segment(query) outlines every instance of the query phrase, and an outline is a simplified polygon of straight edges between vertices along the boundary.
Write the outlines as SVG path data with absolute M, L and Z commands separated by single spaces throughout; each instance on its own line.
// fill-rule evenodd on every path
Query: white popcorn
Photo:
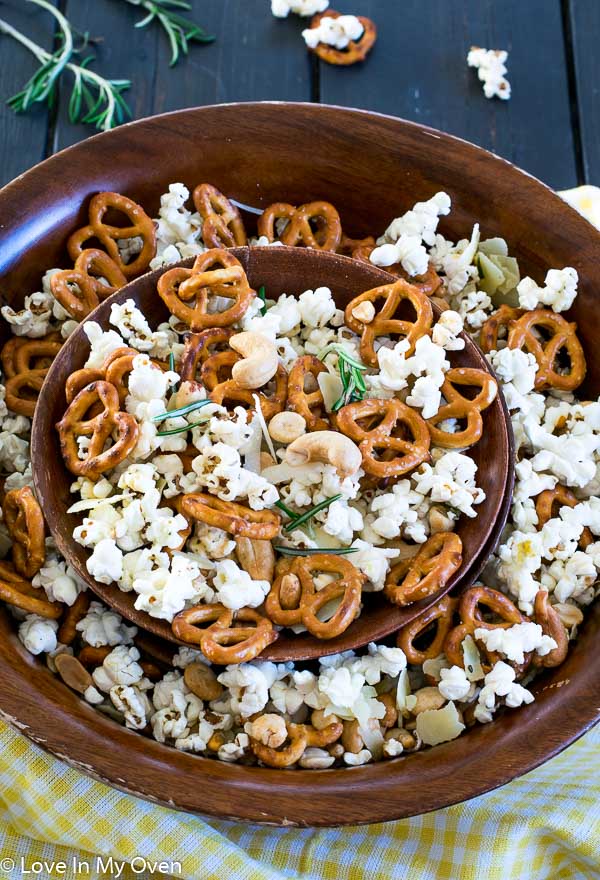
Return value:
M 203 598 L 207 587 L 206 582 L 194 560 L 184 555 L 173 555 L 170 566 L 160 567 L 144 573 L 133 581 L 133 589 L 138 595 L 135 601 L 136 610 L 146 611 L 150 616 L 171 621 L 175 615 L 185 607 L 187 603 L 193 604 Z
M 477 69 L 479 78 L 483 85 L 484 94 L 488 99 L 496 97 L 507 101 L 511 95 L 511 85 L 504 75 L 507 73 L 506 62 L 509 54 L 503 50 L 486 49 L 472 46 L 468 54 L 467 59 L 468 65 Z
M 159 211 L 159 217 L 155 220 L 156 226 L 156 240 L 157 252 L 155 257 L 150 264 L 150 269 L 155 269 L 167 264 L 199 254 L 206 250 L 201 239 L 202 219 L 197 212 L 192 213 L 185 206 L 189 196 L 189 190 L 181 183 L 174 183 L 169 185 L 168 192 L 161 195 L 161 205 Z
M 116 685 L 123 685 L 127 686 L 141 684 L 143 677 L 143 670 L 139 664 L 140 654 L 137 648 L 124 645 L 118 645 L 107 655 L 102 664 L 91 673 L 95 685 L 102 692 L 107 693 Z
M 429 336 L 422 336 L 416 343 L 414 354 L 409 357 L 405 356 L 410 346 L 407 340 L 401 340 L 391 349 L 384 346 L 378 350 L 378 359 L 380 374 L 376 377 L 367 377 L 368 384 L 393 391 L 401 390 L 409 386 L 409 378 L 418 377 L 412 389 L 412 396 L 407 397 L 407 404 L 422 408 L 423 418 L 429 418 L 437 413 L 441 400 L 441 388 L 444 381 L 444 375 L 450 366 L 443 348 L 432 341 Z
M 493 713 L 496 708 L 496 697 L 505 697 L 506 705 L 513 708 L 523 704 L 534 702 L 534 696 L 526 689 L 515 682 L 515 671 L 511 666 L 499 660 L 485 677 L 483 687 L 480 692 L 475 712 L 476 719 L 482 723 L 486 723 L 492 720 Z
M 410 480 L 401 480 L 392 487 L 391 491 L 376 495 L 370 506 L 370 510 L 375 517 L 369 521 L 369 529 L 376 533 L 380 537 L 388 540 L 398 537 L 406 524 L 416 523 L 418 518 L 417 509 L 423 500 L 423 495 L 412 490 Z
M 242 569 L 232 560 L 225 560 L 215 564 L 216 573 L 213 584 L 216 594 L 215 599 L 232 610 L 238 610 L 244 607 L 255 608 L 262 604 L 271 587 L 270 582 L 265 580 L 253 580 L 247 572 Z
M 269 699 L 269 690 L 279 676 L 280 671 L 275 664 L 264 661 L 253 661 L 255 662 L 228 666 L 218 677 L 218 681 L 231 691 L 231 708 L 233 713 L 247 717 L 263 710 Z M 281 674 L 285 674 L 287 671 L 284 666 Z
M 109 322 L 114 325 L 120 334 L 127 343 L 141 352 L 147 352 L 159 357 L 168 357 L 172 342 L 176 341 L 177 337 L 172 331 L 160 330 L 152 331 L 145 316 L 136 306 L 134 300 L 129 299 L 122 303 L 112 303 Z
M 433 328 L 432 335 L 432 339 L 435 344 L 448 351 L 462 350 L 465 346 L 465 340 L 460 337 L 460 334 L 463 330 L 463 318 L 459 313 L 451 309 L 447 309 L 441 314 Z
M 304 17 L 311 16 L 324 11 L 329 7 L 329 0 L 271 0 L 271 7 L 272 13 L 275 17 L 284 18 L 291 12 Z
M 560 312 L 568 310 L 573 303 L 577 294 L 578 274 L 574 268 L 567 267 L 561 270 L 552 269 L 547 272 L 544 288 L 539 287 L 533 279 L 529 277 L 522 279 L 517 286 L 520 307 L 529 310 L 534 310 L 541 306 L 550 306 L 554 312 Z
M 500 546 L 498 552 L 500 563 L 498 567 L 498 577 L 507 586 L 509 593 L 516 597 L 520 608 L 526 613 L 531 613 L 533 609 L 533 603 L 540 586 L 539 582 L 535 580 L 534 575 L 539 569 L 541 564 L 543 549 L 542 539 L 540 533 L 522 533 L 515 530 L 505 543 Z
M 28 441 L 11 433 L 4 431 L 0 431 L 0 467 L 4 470 L 21 473 L 25 472 L 29 465 L 30 460 L 29 453 L 29 445 Z
M 367 577 L 367 583 L 364 588 L 366 592 L 383 590 L 386 576 L 390 566 L 389 560 L 394 559 L 401 553 L 398 549 L 373 547 L 367 540 L 355 539 L 351 545 L 359 551 L 351 555 L 352 564 Z
M 0 309 L 2 316 L 11 326 L 12 331 L 15 336 L 24 336 L 32 338 L 39 338 L 44 336 L 49 332 L 54 300 L 51 294 L 44 292 L 37 292 L 25 297 L 23 308 L 17 312 L 10 306 L 6 305 Z
M 540 656 L 544 656 L 557 647 L 556 641 L 543 633 L 542 627 L 538 624 L 529 621 L 517 624 L 505 629 L 501 628 L 487 629 L 478 627 L 474 632 L 474 638 L 483 643 L 490 652 L 502 653 L 509 660 L 519 663 L 523 663 L 525 659 L 525 654 L 534 651 Z
M 349 752 L 345 752 L 343 756 L 344 763 L 345 763 L 349 766 L 361 766 L 371 761 L 373 756 L 368 749 L 362 749 L 357 753 Z
M 307 290 L 301 294 L 298 300 L 298 305 L 300 312 L 302 322 L 308 327 L 315 328 L 322 327 L 331 322 L 341 323 L 341 313 L 337 308 L 330 289 L 326 287 L 321 287 L 314 290 Z
M 359 18 L 353 15 L 341 15 L 336 18 L 326 16 L 321 19 L 318 26 L 309 28 L 302 31 L 302 35 L 308 48 L 315 49 L 321 43 L 331 46 L 338 50 L 345 50 L 351 41 L 358 41 L 364 33 L 364 28 Z
M 199 486 L 203 486 L 222 500 L 231 501 L 247 497 L 250 508 L 260 510 L 275 503 L 278 499 L 277 490 L 265 477 L 242 467 L 240 455 L 237 450 L 221 442 L 217 442 L 200 450 L 199 454 L 191 463 Z
M 467 288 L 456 299 L 455 305 L 465 324 L 467 324 L 471 331 L 479 330 L 493 311 L 493 306 L 491 298 L 485 292 Z M 461 279 L 456 283 L 460 284 Z
M 375 265 L 385 267 L 399 263 L 410 276 L 426 274 L 428 268 L 429 258 L 423 243 L 430 245 L 434 243 L 439 217 L 449 214 L 451 203 L 447 193 L 439 192 L 428 201 L 418 203 L 409 211 L 394 220 L 381 238 L 377 241 L 378 246 L 371 252 L 370 261 Z
M 539 368 L 534 355 L 518 349 L 511 349 L 507 347 L 500 350 L 490 352 L 486 357 L 501 382 L 505 385 L 511 384 L 519 395 L 526 395 L 533 391 L 536 373 Z
M 344 499 L 339 499 L 329 505 L 328 508 L 316 517 L 317 521 L 322 522 L 324 531 L 328 534 L 337 539 L 342 545 L 346 545 L 352 542 L 354 532 L 359 531 L 363 528 L 363 518 L 359 510 L 348 505 L 348 502 Z
M 458 452 L 447 452 L 440 457 L 433 467 L 428 464 L 424 464 L 417 470 L 413 476 L 416 491 L 423 495 L 429 496 L 433 502 L 443 502 L 472 518 L 477 515 L 473 505 L 479 504 L 486 498 L 483 490 L 477 487 L 475 481 L 477 466 L 473 460 L 468 456 Z
M 232 742 L 224 743 L 219 749 L 217 753 L 218 759 L 225 762 L 235 762 L 241 760 L 248 751 L 250 742 L 248 735 L 245 733 L 239 733 Z
M 150 402 L 158 399 L 163 400 L 169 389 L 179 381 L 179 377 L 177 373 L 170 371 L 165 372 L 152 363 L 148 355 L 139 353 L 133 360 L 133 368 L 129 375 L 129 380 L 128 384 L 129 394 L 126 400 L 126 411 L 135 413 L 135 408 L 139 402 Z
M 110 538 L 104 538 L 97 543 L 91 555 L 87 560 L 86 565 L 89 574 L 101 583 L 108 584 L 120 580 L 123 568 L 123 553 L 117 546 L 114 540 Z
M 56 635 L 58 628 L 58 621 L 44 618 L 36 614 L 28 614 L 19 626 L 18 635 L 20 640 L 28 651 L 32 654 L 37 655 L 41 653 L 50 653 L 56 650 L 57 646 L 57 640 Z
M 76 629 L 81 635 L 82 640 L 87 644 L 96 647 L 108 645 L 112 647 L 119 645 L 129 645 L 133 643 L 133 638 L 137 633 L 137 626 L 127 626 L 124 620 L 116 613 L 106 608 L 99 602 L 92 602 L 86 614 L 76 625 Z
M 275 304 L 267 311 L 270 317 L 275 316 L 279 318 L 279 334 L 284 336 L 296 329 L 303 319 L 301 310 L 299 300 L 292 296 L 285 294 L 281 294 Z
M 86 585 L 81 582 L 72 568 L 63 560 L 54 555 L 47 555 L 45 563 L 32 580 L 33 587 L 43 587 L 49 600 L 53 602 L 61 602 L 69 606 L 73 605 L 79 593 L 86 589 Z
M 101 327 L 97 322 L 86 321 L 83 326 L 84 331 L 90 343 L 90 353 L 84 366 L 87 368 L 98 369 L 102 367 L 107 357 L 118 349 L 125 346 L 125 342 L 121 336 L 113 330 L 104 332 Z
M 146 727 L 147 721 L 147 715 L 151 710 L 151 706 L 148 699 L 144 693 L 134 686 L 122 685 L 115 685 L 110 689 L 109 694 L 111 700 L 116 709 L 124 715 L 125 725 L 129 728 L 137 730 L 141 730 Z
M 439 668 L 440 681 L 438 685 L 438 689 L 444 698 L 449 701 L 459 701 L 465 699 L 471 690 L 471 683 L 467 677 L 463 668 L 455 665 L 449 668 Z
M 600 559 L 597 558 L 598 550 L 598 545 L 591 545 L 585 552 L 577 551 L 566 561 L 557 559 L 544 569 L 541 578 L 541 587 L 548 590 L 560 602 L 564 602 L 568 599 L 584 605 L 589 603 L 593 597 L 591 589 L 598 579 L 598 567 L 596 559 L 600 565 Z

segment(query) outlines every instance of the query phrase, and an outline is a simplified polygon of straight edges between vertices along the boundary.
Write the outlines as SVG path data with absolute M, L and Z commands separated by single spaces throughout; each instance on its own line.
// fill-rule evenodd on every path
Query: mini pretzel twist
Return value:
M 55 333 L 44 338 L 36 339 L 21 338 L 12 345 L 5 345 L 2 355 L 2 363 L 7 376 L 5 400 L 8 408 L 15 413 L 31 418 L 34 414 L 38 396 L 50 366 L 62 346 Z
M 68 253 L 75 263 L 85 248 L 85 243 L 94 239 L 98 240 L 120 271 L 128 279 L 141 274 L 147 269 L 156 252 L 156 232 L 153 220 L 148 216 L 140 205 L 123 195 L 111 192 L 102 192 L 92 197 L 89 207 L 89 224 L 72 233 L 67 243 Z M 124 263 L 117 242 L 139 237 L 143 240 L 142 249 L 130 262 Z M 113 226 L 104 222 L 105 214 L 111 210 L 124 214 L 131 223 L 125 227 Z
M 345 49 L 340 50 L 325 43 L 318 43 L 316 47 L 310 51 L 314 52 L 319 58 L 327 63 L 337 66 L 347 66 L 364 61 L 377 39 L 377 28 L 372 20 L 364 16 L 357 16 L 363 27 L 363 32 L 359 39 L 350 41 Z M 311 29 L 317 28 L 324 17 L 337 18 L 342 14 L 334 10 L 329 9 L 314 16 L 311 21 Z
M 310 247 L 317 250 L 336 251 L 340 244 L 342 236 L 341 220 L 337 211 L 331 203 L 324 201 L 316 201 L 296 207 L 287 203 L 275 203 L 268 207 L 258 219 L 258 231 L 260 236 L 266 236 L 270 242 L 278 240 L 285 245 Z M 284 220 L 288 223 L 278 237 L 276 224 L 278 220 Z
M 201 651 L 210 662 L 224 665 L 244 663 L 256 658 L 267 646 L 276 640 L 277 634 L 269 620 L 254 609 L 244 608 L 234 612 L 219 603 L 211 605 L 198 605 L 180 612 L 173 620 L 172 627 L 174 634 L 183 641 L 200 646 Z
M 225 406 L 241 405 L 250 410 L 255 410 L 255 395 L 259 400 L 263 416 L 267 422 L 276 414 L 283 410 L 287 395 L 288 378 L 287 373 L 283 365 L 279 364 L 273 381 L 274 385 L 272 390 L 255 391 L 243 388 L 232 378 L 214 383 L 211 377 L 211 370 L 216 367 L 229 369 L 240 360 L 240 356 L 233 352 L 225 352 L 213 356 L 206 361 L 201 372 L 203 382 L 207 383 L 207 387 L 213 384 L 209 394 L 211 400 L 215 403 Z
M 16 573 L 13 567 L 7 561 L 0 561 L 0 600 L 29 614 L 37 614 L 48 619 L 57 619 L 62 615 L 63 606 L 59 603 L 50 602 L 46 597 L 43 589 L 34 587 L 29 580 L 24 579 Z
M 62 454 L 67 467 L 72 473 L 92 479 L 98 479 L 101 474 L 119 464 L 126 458 L 136 445 L 139 433 L 139 427 L 134 416 L 119 410 L 120 404 L 118 390 L 108 382 L 96 381 L 83 388 L 69 405 L 61 421 L 57 424 Z M 90 443 L 84 458 L 80 458 L 77 440 L 78 436 L 90 437 Z M 97 415 L 89 416 L 95 404 L 100 404 L 103 408 Z M 106 442 L 116 434 L 116 441 L 105 450 Z
M 181 511 L 183 515 L 192 519 L 201 521 L 226 531 L 234 535 L 261 540 L 270 540 L 278 534 L 281 520 L 279 515 L 269 510 L 256 511 L 237 503 L 224 501 L 206 493 L 195 493 L 185 495 L 181 502 Z
M 417 287 L 401 279 L 395 283 L 377 287 L 363 293 L 351 300 L 345 310 L 345 322 L 348 327 L 361 337 L 360 352 L 363 362 L 372 366 L 378 366 L 377 356 L 374 345 L 379 336 L 401 336 L 409 341 L 407 356 L 412 354 L 417 340 L 430 332 L 433 319 L 433 311 L 429 298 Z M 370 302 L 376 307 L 378 300 L 383 300 L 383 305 L 370 322 L 364 323 L 356 318 L 352 312 L 363 302 Z M 395 317 L 403 303 L 409 303 L 416 314 L 415 320 L 408 320 Z
M 19 574 L 26 578 L 32 578 L 41 568 L 46 558 L 45 539 L 45 524 L 41 509 L 29 485 L 19 489 L 13 489 L 6 494 L 3 505 L 3 514 L 6 527 L 13 542 L 12 551 L 12 558 L 14 567 Z
M 535 381 L 535 389 L 540 390 L 551 388 L 568 392 L 574 391 L 584 380 L 586 373 L 586 362 L 584 352 L 576 334 L 577 325 L 566 321 L 562 316 L 547 309 L 539 309 L 532 311 L 528 311 L 512 324 L 509 330 L 508 343 L 509 348 L 523 350 L 534 355 L 538 365 Z M 569 363 L 568 372 L 561 372 L 559 357 L 564 354 L 568 357 Z M 548 339 L 541 338 L 540 330 L 550 335 Z
M 436 415 L 427 420 L 429 430 L 433 444 L 445 448 L 457 448 L 466 449 L 479 441 L 483 432 L 483 421 L 481 412 L 488 408 L 496 397 L 498 388 L 495 379 L 484 370 L 472 368 L 452 368 L 446 373 L 441 391 L 447 403 L 441 406 Z M 443 430 L 437 426 L 448 418 L 466 422 L 465 428 L 454 433 Z M 457 386 L 469 386 L 482 389 L 474 398 L 467 398 L 458 390 Z
M 349 256 L 364 262 L 368 262 L 369 255 L 376 245 L 374 236 L 368 236 L 362 239 L 353 239 L 343 233 L 337 252 L 342 255 Z
M 449 661 L 454 665 L 464 667 L 462 644 L 467 635 L 474 637 L 475 629 L 480 628 L 489 630 L 499 628 L 507 629 L 514 625 L 528 620 L 506 595 L 482 585 L 469 588 L 460 596 L 458 613 L 461 623 L 450 631 L 445 640 L 443 649 Z M 498 653 L 489 651 L 479 643 L 486 657 L 490 668 L 500 659 Z M 485 619 L 483 615 L 483 607 L 500 619 L 492 623 Z M 526 661 L 517 668 L 521 673 L 528 666 L 531 658 L 526 656 Z
M 107 371 L 114 361 L 127 356 L 135 356 L 141 353 L 135 349 L 124 346 L 110 353 L 106 358 L 101 368 L 81 368 L 70 375 L 67 379 L 65 386 L 65 395 L 67 403 L 71 403 L 77 394 L 85 387 L 93 382 L 100 381 L 110 381 L 107 378 Z M 100 404 L 96 407 L 97 412 L 100 412 L 102 408 Z
M 398 632 L 397 644 L 404 652 L 409 663 L 420 666 L 427 660 L 437 658 L 442 652 L 446 638 L 453 625 L 454 615 L 458 601 L 448 596 L 444 596 L 441 600 L 426 609 Z M 423 637 L 429 635 L 431 630 L 434 630 L 434 636 L 426 647 L 417 647 L 416 643 L 422 641 Z
M 498 343 L 501 329 L 505 331 L 507 337 L 509 329 L 521 316 L 525 314 L 524 310 L 511 307 L 503 303 L 498 310 L 488 318 L 482 326 L 480 336 L 480 347 L 484 353 L 488 353 L 494 350 L 498 350 Z
M 247 245 L 247 238 L 243 222 L 239 211 L 224 194 L 212 185 L 204 183 L 197 186 L 193 194 L 193 201 L 196 209 L 203 219 L 202 232 L 203 241 L 208 247 L 216 248 L 243 246 Z
M 87 590 L 79 593 L 74 603 L 70 606 L 66 608 L 57 635 L 58 642 L 65 645 L 70 645 L 74 642 L 77 635 L 77 625 L 86 615 L 89 609 L 91 602 L 91 593 Z
M 158 282 L 158 292 L 170 312 L 194 331 L 199 331 L 209 327 L 226 327 L 240 320 L 245 313 L 256 294 L 250 286 L 242 265 L 229 251 L 221 249 L 211 249 L 197 257 L 192 269 L 176 268 L 169 270 L 162 275 Z M 209 311 L 209 302 L 211 297 L 222 297 L 233 301 L 232 305 L 221 311 Z
M 561 665 L 567 656 L 569 638 L 565 627 L 558 614 L 550 603 L 547 591 L 541 589 L 536 595 L 534 602 L 534 620 L 541 626 L 544 633 L 556 641 L 558 646 L 545 655 L 535 654 L 533 662 L 536 667 L 550 668 Z
M 385 584 L 384 592 L 388 600 L 398 605 L 404 606 L 433 595 L 445 586 L 454 573 L 459 569 L 462 563 L 462 541 L 457 534 L 450 532 L 439 532 L 429 538 L 414 557 L 402 561 L 391 569 Z
M 186 335 L 183 353 L 179 367 L 179 371 L 182 382 L 190 382 L 199 385 L 197 374 L 200 367 L 216 353 L 223 346 L 228 347 L 229 339 L 234 335 L 235 331 L 224 327 L 213 327 L 198 333 L 190 333 Z
M 538 519 L 537 527 L 539 532 L 550 519 L 558 516 L 561 507 L 566 506 L 573 508 L 580 502 L 572 491 L 558 483 L 555 488 L 546 490 L 538 495 L 536 501 L 536 511 Z M 585 550 L 594 540 L 591 530 L 585 527 L 581 535 L 578 544 L 581 549 Z
M 281 567 L 265 602 L 265 609 L 269 617 L 274 623 L 284 626 L 304 625 L 311 634 L 320 639 L 334 638 L 344 632 L 355 619 L 360 610 L 363 576 L 354 565 L 340 556 L 317 553 L 308 557 L 297 557 L 292 562 Z M 341 600 L 333 615 L 325 622 L 318 618 L 318 611 L 334 600 Z M 315 587 L 315 574 L 324 572 L 338 577 L 318 592 Z
M 339 410 L 336 420 L 339 430 L 357 443 L 363 458 L 363 468 L 366 473 L 381 479 L 402 475 L 414 469 L 429 458 L 430 436 L 425 420 L 414 410 L 397 399 L 367 399 L 346 406 Z M 375 427 L 368 427 L 375 421 Z
M 329 429 L 329 422 L 323 416 L 325 412 L 325 406 L 323 396 L 318 384 L 314 391 L 306 390 L 306 382 L 312 377 L 316 383 L 318 375 L 328 371 L 326 367 L 315 355 L 305 355 L 295 360 L 288 377 L 287 408 L 301 415 L 305 419 L 308 431 L 320 431 Z
M 332 744 L 341 737 L 343 730 L 343 725 L 339 720 L 317 731 L 312 725 L 300 724 L 295 724 L 286 720 L 287 739 L 279 749 L 269 746 L 250 736 L 250 746 L 257 758 L 264 764 L 269 767 L 282 769 L 296 764 L 303 755 L 306 749 L 314 746 L 322 748 Z
M 119 267 L 106 252 L 96 249 L 84 249 L 78 257 L 73 269 L 58 272 L 51 277 L 50 284 L 53 296 L 75 320 L 82 321 L 98 306 L 100 301 L 105 299 L 127 283 L 127 279 Z M 103 283 L 99 278 L 104 278 L 108 283 Z

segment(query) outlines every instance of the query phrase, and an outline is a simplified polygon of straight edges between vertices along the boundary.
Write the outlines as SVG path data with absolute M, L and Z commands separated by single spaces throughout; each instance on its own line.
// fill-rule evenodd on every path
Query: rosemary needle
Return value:
M 291 548 L 280 545 L 276 545 L 274 549 L 283 555 L 292 556 L 305 556 L 317 554 L 342 555 L 347 555 L 358 551 L 359 548 L 348 547 L 344 548 L 322 548 L 318 547 L 314 548 Z
M 185 432 L 203 424 L 210 420 L 211 417 L 209 416 L 195 423 L 185 425 L 178 428 L 173 429 L 164 431 L 157 432 L 156 436 L 161 437 L 167 436 L 174 435 Z
M 211 399 L 202 399 L 189 404 L 178 409 L 163 412 L 151 418 L 153 422 L 157 422 L 180 416 L 184 416 L 201 408 L 213 402 Z
M 292 520 L 297 518 L 298 514 L 293 511 L 288 507 L 283 502 L 279 500 L 279 501 L 275 502 L 275 506 L 281 510 Z
M 265 287 L 264 285 L 259 288 L 258 293 L 259 298 L 262 300 L 261 315 L 265 315 L 267 311 L 266 300 L 266 294 Z
M 342 497 L 341 492 L 328 498 L 316 505 L 308 511 L 298 516 L 284 527 L 284 531 L 289 532 L 305 523 L 317 514 Z
M 161 25 L 168 38 L 171 51 L 170 66 L 175 66 L 180 58 L 180 54 L 187 55 L 189 50 L 189 43 L 193 41 L 204 43 L 211 43 L 215 38 L 194 22 L 175 11 L 177 9 L 187 11 L 191 10 L 191 4 L 185 0 L 125 0 L 130 4 L 139 7 L 147 12 L 146 16 L 135 24 L 135 28 L 144 28 L 155 20 Z

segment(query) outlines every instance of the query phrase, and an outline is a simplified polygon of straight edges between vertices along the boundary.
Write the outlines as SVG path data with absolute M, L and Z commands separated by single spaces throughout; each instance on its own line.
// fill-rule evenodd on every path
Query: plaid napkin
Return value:
M 596 779 L 600 758 L 600 725 L 554 760 L 496 791 L 460 805 L 410 819 L 376 825 L 329 830 L 268 828 L 219 820 L 205 820 L 157 806 L 123 794 L 70 769 L 0 721 L 0 878 L 65 878 L 69 880 L 184 878 L 191 880 L 455 880 L 589 880 L 600 875 L 600 785 Z M 600 189 L 583 187 L 561 194 L 594 223 L 600 224 Z

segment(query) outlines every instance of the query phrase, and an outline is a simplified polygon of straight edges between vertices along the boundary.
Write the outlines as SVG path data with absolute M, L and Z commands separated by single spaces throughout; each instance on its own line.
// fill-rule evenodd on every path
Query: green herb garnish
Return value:
M 141 20 L 136 23 L 135 28 L 142 28 L 150 24 L 155 20 L 162 26 L 168 38 L 171 50 L 170 66 L 175 66 L 180 58 L 180 52 L 184 55 L 188 54 L 190 42 L 209 43 L 214 41 L 215 37 L 206 33 L 204 29 L 191 20 L 179 14 L 176 10 L 190 11 L 193 6 L 186 0 L 125 0 L 132 5 L 138 6 L 149 13 Z
M 14 39 L 26 48 L 36 57 L 40 66 L 21 91 L 8 100 L 8 106 L 17 113 L 25 113 L 37 102 L 53 106 L 56 100 L 58 83 L 63 73 L 67 70 L 75 77 L 68 105 L 69 120 L 74 123 L 94 124 L 98 130 L 109 130 L 131 116 L 131 111 L 122 95 L 132 84 L 127 80 L 108 80 L 88 68 L 93 58 L 88 56 L 79 64 L 72 63 L 71 59 L 75 51 L 72 26 L 65 16 L 47 0 L 27 0 L 50 13 L 56 20 L 60 29 L 58 40 L 60 47 L 55 53 L 48 52 L 5 21 L 0 18 L 0 32 Z
M 289 532 L 302 525 L 331 504 L 342 497 L 341 492 L 323 501 L 316 505 L 308 511 L 298 516 L 291 522 L 284 527 L 284 532 Z
M 185 432 L 203 424 L 209 421 L 211 417 L 209 416 L 195 423 L 185 425 L 178 428 L 173 429 L 165 431 L 157 432 L 156 436 L 161 437 L 179 434 Z
M 322 548 L 318 547 L 314 548 L 291 548 L 280 545 L 276 545 L 274 549 L 283 555 L 292 556 L 305 556 L 317 554 L 342 555 L 346 555 L 351 553 L 358 552 L 358 548 L 349 547 L 336 549 L 332 548 Z
M 298 514 L 285 505 L 283 501 L 279 501 L 275 502 L 275 506 L 284 512 L 289 518 L 293 520 L 297 518 Z
M 267 311 L 266 300 L 266 291 L 264 285 L 259 288 L 258 293 L 259 298 L 262 300 L 261 315 L 265 315 Z
M 213 401 L 209 399 L 202 399 L 189 404 L 180 408 L 173 410 L 164 412 L 152 417 L 152 422 L 159 422 L 167 419 L 186 415 L 207 405 L 213 403 Z
M 367 389 L 363 373 L 369 368 L 353 357 L 340 343 L 331 343 L 318 354 L 319 360 L 324 360 L 327 354 L 334 352 L 338 357 L 338 367 L 343 388 L 343 392 L 339 399 L 332 405 L 332 411 L 336 412 L 347 404 L 363 399 Z

